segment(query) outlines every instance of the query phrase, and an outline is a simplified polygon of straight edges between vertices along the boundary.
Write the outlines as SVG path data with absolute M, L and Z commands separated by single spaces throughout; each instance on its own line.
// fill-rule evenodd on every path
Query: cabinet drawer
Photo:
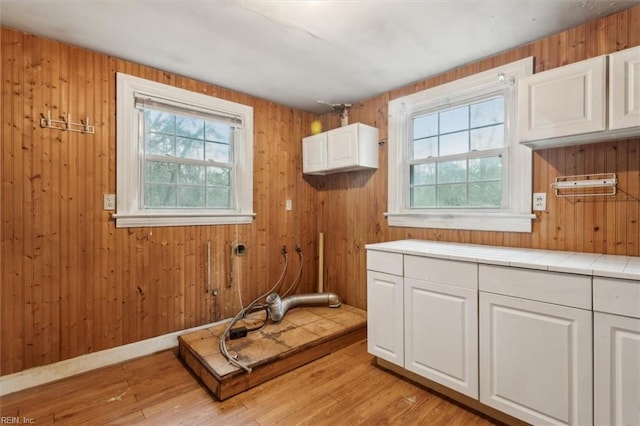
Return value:
M 403 255 L 399 253 L 395 253 L 372 250 L 367 250 L 367 269 L 401 276 L 403 275 Z
M 566 306 L 591 310 L 592 302 L 591 276 L 543 271 L 486 265 L 479 265 L 479 290 L 483 291 Z
M 615 279 L 609 278 L 593 277 L 593 296 L 594 310 L 599 312 L 610 313 L 640 318 L 640 280 L 635 280 Z
M 405 277 L 418 279 L 420 280 L 444 284 L 471 289 L 477 289 L 477 264 L 475 263 L 433 258 L 407 255 L 404 258 L 404 265 Z

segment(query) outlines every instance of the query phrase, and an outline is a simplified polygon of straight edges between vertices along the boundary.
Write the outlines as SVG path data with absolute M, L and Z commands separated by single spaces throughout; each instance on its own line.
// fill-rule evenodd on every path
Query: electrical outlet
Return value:
M 536 211 L 545 211 L 546 209 L 546 193 L 533 193 L 533 210 Z
M 292 200 L 288 199 L 287 198 L 285 205 L 285 209 L 288 211 L 292 210 Z
M 116 209 L 116 194 L 103 194 L 103 209 L 108 211 L 112 211 Z

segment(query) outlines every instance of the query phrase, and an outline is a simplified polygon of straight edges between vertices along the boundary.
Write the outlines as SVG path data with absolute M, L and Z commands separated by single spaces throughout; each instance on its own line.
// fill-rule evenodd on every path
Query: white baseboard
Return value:
M 37 386 L 99 368 L 147 355 L 177 347 L 178 343 L 177 336 L 213 326 L 220 323 L 213 323 L 188 329 L 109 349 L 84 355 L 43 366 L 36 367 L 0 377 L 0 396 Z

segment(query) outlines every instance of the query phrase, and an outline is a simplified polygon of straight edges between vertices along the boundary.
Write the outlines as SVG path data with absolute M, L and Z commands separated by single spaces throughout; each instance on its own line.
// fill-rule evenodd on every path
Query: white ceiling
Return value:
M 327 112 L 329 107 L 317 102 L 352 103 L 546 36 L 639 4 L 640 0 L 621 1 L 603 0 L 415 0 L 411 1 L 373 0 L 293 0 L 233 1 L 193 0 L 0 0 L 0 25 L 9 27 L 91 49 L 312 112 Z

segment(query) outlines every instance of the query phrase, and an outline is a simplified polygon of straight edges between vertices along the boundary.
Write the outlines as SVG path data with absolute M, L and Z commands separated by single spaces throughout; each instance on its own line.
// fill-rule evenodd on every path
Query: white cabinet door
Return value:
M 348 167 L 358 163 L 358 136 L 357 129 L 354 125 L 334 129 L 328 132 L 327 139 L 327 150 L 328 158 L 327 163 L 329 169 L 334 169 Z
M 327 134 L 325 133 L 318 134 L 303 138 L 302 146 L 303 164 L 303 173 L 312 173 L 325 170 L 327 169 Z
M 605 55 L 553 69 L 522 78 L 518 82 L 518 124 L 520 141 L 533 141 L 606 130 L 606 57 Z
M 623 50 L 609 56 L 609 129 L 619 129 L 640 126 L 640 46 Z
M 364 125 L 360 123 L 354 123 L 354 124 L 334 129 L 327 132 L 327 166 L 329 170 L 338 169 L 346 170 L 364 168 L 377 168 L 378 164 L 378 131 L 376 128 Z
M 415 373 L 476 399 L 478 398 L 478 361 L 477 310 L 477 290 L 406 278 L 405 280 L 405 368 Z
M 480 322 L 480 402 L 530 423 L 538 425 L 554 425 L 565 424 L 588 425 L 593 423 L 592 383 L 592 311 L 584 310 L 488 293 L 480 292 L 479 314 Z
M 596 425 L 640 425 L 640 319 L 595 312 L 594 317 L 594 412 Z
M 374 355 L 400 366 L 404 367 L 404 342 L 403 277 L 374 271 L 367 269 L 367 328 L 368 352 Z

